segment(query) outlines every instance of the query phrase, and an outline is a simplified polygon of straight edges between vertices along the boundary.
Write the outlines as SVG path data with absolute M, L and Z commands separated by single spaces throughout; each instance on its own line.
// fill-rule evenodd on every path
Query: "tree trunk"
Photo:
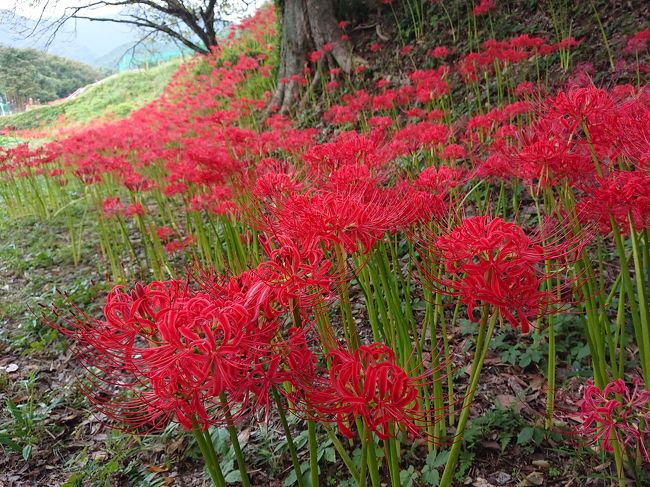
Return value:
M 282 19 L 278 81 L 278 87 L 271 101 L 271 106 L 279 107 L 280 113 L 286 113 L 294 101 L 297 89 L 297 83 L 294 77 L 302 76 L 308 53 L 314 51 L 321 50 L 325 44 L 329 43 L 333 44 L 333 49 L 326 54 L 325 61 L 332 66 L 337 66 L 347 73 L 352 70 L 355 59 L 352 54 L 352 49 L 349 42 L 341 40 L 342 32 L 335 17 L 333 0 L 285 0 L 279 13 Z

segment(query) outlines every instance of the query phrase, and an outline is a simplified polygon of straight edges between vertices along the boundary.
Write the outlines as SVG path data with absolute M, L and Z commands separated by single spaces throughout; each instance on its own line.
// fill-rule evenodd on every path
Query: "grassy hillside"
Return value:
M 0 147 L 10 147 L 15 145 L 21 142 L 21 139 L 15 137 L 3 135 L 4 134 L 0 134 Z
M 94 119 L 112 116 L 122 117 L 156 98 L 163 90 L 181 61 L 177 59 L 162 64 L 154 68 L 125 73 L 108 78 L 88 88 L 82 93 L 71 99 L 38 108 L 19 114 L 0 118 L 0 129 L 7 128 L 14 128 L 18 130 L 42 128 L 64 119 L 68 123 L 84 123 Z
M 87 65 L 68 59 L 41 52 L 34 49 L 24 49 L 0 46 L 0 91 L 11 99 L 17 98 L 24 100 L 32 99 L 44 103 L 64 97 L 81 87 L 94 82 L 106 76 L 106 70 L 99 71 Z

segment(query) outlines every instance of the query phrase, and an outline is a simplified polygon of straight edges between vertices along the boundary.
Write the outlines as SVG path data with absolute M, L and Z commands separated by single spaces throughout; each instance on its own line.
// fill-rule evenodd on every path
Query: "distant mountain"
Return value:
M 194 53 L 190 49 L 172 42 L 159 41 L 138 44 L 132 43 L 123 44 L 117 47 L 105 55 L 95 59 L 95 65 L 109 69 L 123 71 L 159 63 L 166 60 L 185 55 L 190 56 Z
M 105 72 L 101 72 L 87 65 L 72 60 L 49 54 L 33 49 L 0 46 L 0 98 L 6 98 L 3 103 L 9 102 L 12 106 L 7 109 L 11 111 L 21 111 L 25 105 L 33 103 L 44 103 L 68 96 L 76 90 L 105 76 Z
M 20 16 L 9 22 L 5 20 L 8 16 L 7 12 L 0 11 L 0 38 L 0 43 L 11 47 L 24 48 L 32 48 L 93 65 L 97 65 L 96 60 L 121 45 L 138 42 L 141 34 L 129 25 L 94 21 L 82 19 L 70 21 L 63 26 L 48 46 L 49 34 L 37 35 L 26 38 L 17 31 L 28 33 L 36 28 L 38 31 L 47 30 L 48 21 L 43 21 L 37 28 L 35 20 Z

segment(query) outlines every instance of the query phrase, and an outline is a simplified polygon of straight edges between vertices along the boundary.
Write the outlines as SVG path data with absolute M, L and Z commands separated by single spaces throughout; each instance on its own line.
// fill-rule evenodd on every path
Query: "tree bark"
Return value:
M 297 88 L 296 77 L 302 76 L 308 53 L 312 51 L 321 50 L 325 44 L 331 43 L 333 47 L 325 56 L 326 63 L 331 66 L 337 66 L 347 73 L 351 72 L 355 60 L 362 61 L 352 55 L 352 49 L 350 43 L 340 39 L 343 33 L 334 14 L 333 0 L 285 0 L 279 13 L 282 19 L 278 81 L 278 87 L 271 101 L 271 106 L 279 107 L 280 113 L 286 113 L 292 105 L 295 99 Z

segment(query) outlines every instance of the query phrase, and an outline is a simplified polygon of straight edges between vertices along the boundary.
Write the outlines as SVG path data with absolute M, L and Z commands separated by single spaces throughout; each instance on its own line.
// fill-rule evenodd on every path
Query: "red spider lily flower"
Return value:
M 350 253 L 358 251 L 365 253 L 369 251 L 377 241 L 389 232 L 395 232 L 404 222 L 409 220 L 409 216 L 412 211 L 408 203 L 402 196 L 393 191 L 362 187 L 361 190 L 354 188 L 350 190 L 343 189 L 339 192 L 318 191 L 311 195 L 297 195 L 285 199 L 279 207 L 269 209 L 274 219 L 263 224 L 266 227 L 270 227 L 270 233 L 284 236 L 295 242 L 301 242 L 302 248 L 310 248 L 322 242 L 328 249 L 333 244 L 341 245 L 346 252 Z
M 441 279 L 430 277 L 433 282 L 459 297 L 467 307 L 469 319 L 479 321 L 474 310 L 477 305 L 489 305 L 515 328 L 520 327 L 523 333 L 530 332 L 530 320 L 539 317 L 554 300 L 552 292 L 541 291 L 541 283 L 550 277 L 540 269 L 546 259 L 565 258 L 571 251 L 570 246 L 579 247 L 580 242 L 570 243 L 568 239 L 555 245 L 551 244 L 543 246 L 525 233 L 521 227 L 498 218 L 481 216 L 464 219 L 459 226 L 436 238 L 432 248 L 426 249 L 437 263 L 444 265 L 445 271 L 454 277 Z
M 369 48 L 370 52 L 374 53 L 379 51 L 382 47 L 382 45 L 376 42 L 374 42 L 370 44 Z
M 196 236 L 187 236 L 182 239 L 168 242 L 164 246 L 165 251 L 171 254 L 177 252 L 186 248 L 196 242 Z
M 466 158 L 467 152 L 464 146 L 457 144 L 448 144 L 443 150 L 442 155 L 441 153 L 442 158 L 451 160 L 462 159 Z
M 622 234 L 629 234 L 631 225 L 637 231 L 650 228 L 650 174 L 640 170 L 635 171 L 614 171 L 606 178 L 598 178 L 598 186 L 586 188 L 587 195 L 578 205 L 580 215 L 589 221 L 596 222 L 603 233 L 609 233 L 612 229 L 612 218 Z
M 522 97 L 525 95 L 531 95 L 535 93 L 538 87 L 532 82 L 528 81 L 521 81 L 515 88 L 515 95 L 518 97 Z
M 302 184 L 298 181 L 292 178 L 292 176 L 283 172 L 272 172 L 270 171 L 262 175 L 256 180 L 252 195 L 259 199 L 263 199 L 268 198 L 272 199 L 292 194 L 302 189 Z
M 647 425 L 650 418 L 650 390 L 642 389 L 641 381 L 636 377 L 632 388 L 628 387 L 621 379 L 608 383 L 602 390 L 596 386 L 589 380 L 584 389 L 580 412 L 572 416 L 580 420 L 577 430 L 593 443 L 601 443 L 604 450 L 608 452 L 613 452 L 614 448 L 612 443 L 614 440 L 632 455 L 638 449 L 644 462 L 650 462 L 650 455 L 646 446 L 650 441 L 650 430 Z
M 390 145 L 384 142 L 384 133 L 376 130 L 366 134 L 360 134 L 354 131 L 341 133 L 334 141 L 313 146 L 304 154 L 303 159 L 308 165 L 312 179 L 316 180 L 330 174 L 344 165 L 364 164 L 371 169 L 380 169 L 395 158 L 395 153 Z
M 326 121 L 333 124 L 352 124 L 356 123 L 359 117 L 359 113 L 351 107 L 343 105 L 333 105 L 328 111 L 324 113 L 323 118 Z
M 410 230 L 412 226 L 422 223 L 441 220 L 448 215 L 450 205 L 442 198 L 445 195 L 435 194 L 430 191 L 423 191 L 406 184 L 398 184 L 395 189 L 409 199 L 409 212 L 404 218 L 399 230 Z
M 256 361 L 248 375 L 247 387 L 255 396 L 254 409 L 264 408 L 266 421 L 270 413 L 271 397 L 270 391 L 274 388 L 283 395 L 295 400 L 300 400 L 301 391 L 305 384 L 313 384 L 316 380 L 318 356 L 312 351 L 314 344 L 310 335 L 313 328 L 313 324 L 304 324 L 301 328 L 294 327 L 287 329 L 287 340 L 275 341 L 261 353 L 257 354 Z M 279 387 L 283 384 L 289 384 L 293 387 L 287 388 Z
M 336 422 L 341 433 L 350 438 L 354 436 L 352 429 L 356 418 L 361 418 L 366 426 L 381 439 L 385 440 L 395 436 L 398 428 L 402 428 L 414 436 L 422 432 L 421 428 L 426 416 L 418 400 L 418 385 L 423 377 L 413 378 L 401 367 L 397 364 L 394 351 L 382 343 L 374 343 L 369 345 L 363 345 L 353 353 L 341 348 L 331 351 L 326 358 L 330 366 L 328 373 L 320 380 L 313 384 L 306 385 L 305 400 L 308 407 L 319 421 L 330 419 Z
M 572 141 L 569 130 L 553 119 L 543 119 L 536 124 L 528 131 L 519 134 L 521 146 L 510 158 L 512 164 L 519 177 L 528 181 L 537 180 L 544 187 L 556 186 L 565 181 L 572 185 L 591 178 L 595 175 L 595 167 L 587 147 L 583 145 L 577 145 Z
M 176 234 L 175 230 L 172 228 L 167 226 L 163 226 L 156 229 L 156 234 L 159 239 L 164 242 L 170 239 Z
M 76 355 L 90 372 L 84 391 L 98 409 L 109 417 L 131 427 L 153 429 L 164 426 L 171 418 L 191 430 L 195 422 L 206 428 L 211 422 L 207 412 L 212 406 L 207 390 L 224 389 L 213 382 L 222 375 L 211 376 L 210 364 L 217 341 L 210 345 L 206 332 L 211 334 L 210 311 L 201 316 L 183 313 L 186 303 L 191 308 L 192 296 L 185 283 L 179 281 L 153 282 L 145 287 L 138 285 L 132 292 L 124 292 L 120 286 L 112 290 L 107 299 L 105 309 L 105 321 L 93 320 L 86 317 L 68 323 L 71 327 L 61 330 L 73 338 L 77 345 Z M 198 311 L 205 303 L 199 298 L 202 304 L 193 308 Z
M 279 237 L 280 244 L 279 248 L 273 248 L 270 241 L 265 236 L 260 236 L 260 244 L 268 256 L 268 260 L 260 264 L 256 270 L 261 280 L 271 287 L 271 292 L 274 297 L 281 305 L 289 306 L 294 300 L 301 310 L 308 309 L 314 302 L 316 296 L 329 296 L 334 279 L 331 270 L 331 261 L 327 260 L 319 247 L 315 247 L 300 249 L 289 239 Z
M 338 88 L 340 86 L 340 82 L 339 82 L 335 80 L 329 82 L 325 84 L 326 91 L 331 92 Z
M 125 215 L 130 217 L 137 216 L 135 215 L 141 216 L 145 214 L 145 209 L 143 205 L 139 203 L 131 203 L 125 210 Z
M 324 53 L 323 51 L 319 50 L 315 51 L 313 51 L 308 54 L 308 59 L 312 62 L 316 62 L 320 60 Z
M 125 210 L 125 206 L 121 201 L 119 197 L 107 197 L 102 204 L 102 211 L 105 216 L 111 217 L 123 214 Z
M 416 119 L 420 118 L 420 119 L 425 117 L 426 116 L 426 112 L 422 109 L 417 107 L 414 107 L 409 109 L 405 112 L 408 117 Z
M 426 168 L 419 174 L 416 182 L 416 186 L 421 189 L 432 191 L 440 195 L 446 195 L 449 191 L 465 182 L 465 171 L 461 168 L 453 168 L 446 166 L 441 166 L 438 168 L 431 166 Z
M 475 16 L 479 16 L 487 14 L 488 12 L 492 10 L 496 7 L 495 0 L 480 0 L 479 4 L 474 7 L 472 12 Z
M 646 28 L 629 37 L 627 40 L 626 46 L 624 50 L 624 54 L 635 54 L 637 55 L 647 50 L 650 43 L 650 29 Z
M 436 69 L 426 70 L 416 70 L 409 75 L 409 78 L 413 84 L 414 90 L 415 98 L 422 103 L 427 103 L 433 98 L 440 97 L 444 95 L 449 94 L 450 90 L 447 80 L 449 72 L 448 66 L 444 65 Z
M 428 121 L 433 122 L 440 121 L 444 118 L 445 114 L 446 113 L 439 109 L 435 109 L 428 112 L 427 117 L 426 117 Z
M 394 133 L 394 141 L 402 145 L 407 152 L 414 152 L 424 147 L 430 147 L 444 144 L 447 140 L 450 134 L 450 129 L 447 125 L 425 121 L 408 125 Z
M 603 118 L 611 114 L 614 108 L 614 104 L 610 94 L 606 91 L 595 87 L 592 85 L 585 87 L 574 87 L 566 91 L 561 91 L 557 95 L 551 102 L 551 107 L 550 112 L 556 115 L 571 133 L 584 122 L 590 130 L 601 122 Z
M 396 120 L 389 116 L 373 116 L 368 119 L 368 125 L 374 129 L 376 129 L 377 133 L 386 133 L 388 129 L 392 127 Z
M 368 166 L 361 164 L 350 164 L 342 166 L 330 174 L 326 182 L 323 182 L 323 189 L 339 193 L 352 191 L 363 193 L 367 191 L 371 191 L 375 188 L 379 187 L 386 179 L 380 175 L 373 176 Z
M 432 49 L 427 53 L 431 56 L 435 58 L 440 59 L 446 57 L 450 54 L 450 49 L 447 47 L 443 46 L 439 46 L 437 47 Z

